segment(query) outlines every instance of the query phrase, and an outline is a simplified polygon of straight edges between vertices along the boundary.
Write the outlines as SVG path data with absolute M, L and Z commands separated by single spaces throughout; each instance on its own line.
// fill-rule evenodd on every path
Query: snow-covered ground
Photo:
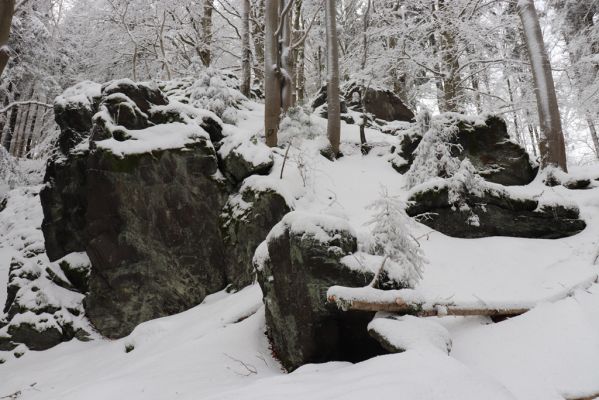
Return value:
M 129 336 L 119 340 L 98 339 L 87 343 L 72 341 L 43 352 L 30 351 L 20 358 L 8 357 L 0 368 L 0 398 L 81 400 L 110 399 L 146 400 L 185 399 L 340 399 L 391 398 L 417 400 L 432 399 L 454 400 L 481 399 L 556 400 L 599 393 L 599 285 L 595 284 L 599 270 L 596 260 L 599 250 L 599 184 L 588 190 L 571 191 L 561 187 L 549 188 L 533 182 L 525 191 L 537 195 L 544 191 L 578 204 L 588 228 L 574 237 L 556 240 L 509 238 L 453 239 L 419 224 L 415 232 L 429 261 L 418 289 L 430 297 L 474 303 L 539 304 L 532 311 L 497 324 L 480 317 L 448 317 L 436 319 L 451 333 L 453 347 L 449 356 L 439 349 L 420 347 L 401 354 L 382 356 L 356 364 L 335 362 L 319 365 L 307 365 L 288 375 L 271 355 L 266 336 L 261 290 L 256 284 L 234 294 L 218 293 L 208 297 L 201 305 L 180 314 L 144 323 Z M 386 157 L 388 146 L 375 146 L 371 153 L 363 157 L 355 144 L 359 142 L 358 126 L 342 125 L 343 158 L 331 163 L 317 153 L 324 139 L 295 140 L 282 181 L 279 177 L 284 151 L 276 153 L 272 176 L 253 179 L 253 184 L 273 185 L 286 194 L 296 209 L 345 217 L 358 232 L 367 230 L 364 224 L 372 214 L 365 207 L 378 197 L 382 186 L 391 194 L 405 195 L 403 177 L 393 170 Z M 31 219 L 0 213 L 0 229 L 35 229 L 41 222 L 41 206 L 27 211 Z M 0 301 L 4 303 L 9 262 L 14 250 L 4 240 L 8 233 L 0 231 Z M 260 132 L 262 121 L 261 105 L 255 105 L 239 125 L 249 136 Z M 395 138 L 367 129 L 368 140 L 373 143 L 393 143 Z M 32 224 L 27 227 L 14 225 L 15 220 Z

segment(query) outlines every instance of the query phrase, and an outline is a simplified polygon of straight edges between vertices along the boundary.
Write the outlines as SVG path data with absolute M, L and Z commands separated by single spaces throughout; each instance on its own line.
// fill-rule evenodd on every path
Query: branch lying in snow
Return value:
M 565 399 L 566 400 L 592 400 L 599 399 L 599 392 L 587 396 L 577 397 L 570 397 L 566 396 Z
M 36 105 L 48 108 L 53 108 L 53 105 L 37 101 L 30 100 L 32 101 L 24 101 L 14 102 L 1 109 L 0 110 L 0 114 L 6 113 L 8 111 L 12 108 L 16 106 L 27 105 Z
M 587 288 L 598 281 L 599 276 L 594 276 L 549 298 L 542 299 L 534 303 L 497 304 L 487 303 L 457 304 L 447 301 L 428 300 L 415 290 L 410 289 L 392 290 L 379 290 L 371 287 L 351 288 L 339 286 L 332 286 L 327 293 L 327 301 L 335 304 L 344 311 L 371 311 L 376 312 L 381 311 L 421 317 L 442 316 L 476 316 L 511 317 L 523 314 L 531 309 L 541 302 L 556 301 L 570 296 L 574 291 Z

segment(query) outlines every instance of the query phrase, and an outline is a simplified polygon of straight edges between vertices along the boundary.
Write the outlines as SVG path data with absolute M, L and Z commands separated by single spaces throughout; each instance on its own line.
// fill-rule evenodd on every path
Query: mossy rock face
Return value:
M 256 248 L 266 237 L 271 228 L 281 220 L 291 209 L 283 197 L 279 194 L 272 190 L 258 191 L 248 187 L 240 194 L 232 197 L 225 207 L 222 215 L 223 237 L 227 252 L 227 277 L 236 290 L 254 282 L 255 274 L 252 261 Z
M 222 289 L 227 285 L 224 262 L 225 252 L 220 229 L 220 212 L 228 196 L 222 184 L 213 177 L 217 170 L 217 160 L 213 147 L 197 146 L 193 149 L 164 151 L 119 158 L 106 151 L 95 151 L 89 156 L 88 184 L 95 190 L 88 192 L 86 222 L 86 251 L 93 265 L 89 281 L 89 293 L 85 301 L 86 313 L 97 329 L 107 337 L 120 337 L 128 334 L 138 324 L 144 321 L 180 312 L 200 303 L 206 295 Z
M 440 187 L 415 193 L 409 200 L 413 202 L 406 211 L 410 215 L 431 228 L 450 236 L 462 238 L 477 238 L 493 236 L 501 236 L 554 239 L 575 235 L 586 227 L 585 222 L 579 218 L 578 209 L 560 205 L 544 205 L 538 208 L 538 201 L 531 199 L 514 199 L 503 193 L 492 191 L 484 191 L 483 195 L 470 193 L 462 194 L 463 204 L 450 204 L 447 187 Z
M 275 354 L 287 370 L 291 371 L 307 363 L 317 363 L 335 360 L 357 362 L 385 352 L 367 333 L 367 326 L 375 313 L 357 312 L 345 313 L 338 310 L 336 306 L 327 304 L 326 293 L 329 287 L 335 285 L 358 287 L 368 285 L 373 278 L 373 274 L 367 274 L 352 270 L 342 264 L 339 259 L 356 251 L 357 241 L 351 232 L 340 230 L 326 232 L 330 238 L 324 241 L 309 232 L 292 231 L 287 227 L 276 235 L 268 237 L 268 257 L 258 270 L 258 281 L 264 294 L 268 334 Z M 273 229 L 280 229 L 279 224 Z

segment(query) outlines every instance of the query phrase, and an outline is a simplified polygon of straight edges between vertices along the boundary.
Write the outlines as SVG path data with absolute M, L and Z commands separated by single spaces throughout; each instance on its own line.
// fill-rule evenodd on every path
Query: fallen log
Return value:
M 495 304 L 481 301 L 477 302 L 458 304 L 452 301 L 433 299 L 426 299 L 418 292 L 412 289 L 390 290 L 381 290 L 370 287 L 352 288 L 337 286 L 330 287 L 327 294 L 327 302 L 336 304 L 341 310 L 346 311 L 357 310 L 355 311 L 388 312 L 403 315 L 412 315 L 420 317 L 445 316 L 484 316 L 501 318 L 517 316 L 523 314 L 542 302 L 553 302 L 571 296 L 575 290 L 588 288 L 597 281 L 598 277 L 594 276 L 586 280 L 549 297 L 540 299 L 536 302 L 527 302 L 508 304 Z
M 565 400 L 592 400 L 599 399 L 599 392 L 587 396 L 577 397 L 565 397 Z

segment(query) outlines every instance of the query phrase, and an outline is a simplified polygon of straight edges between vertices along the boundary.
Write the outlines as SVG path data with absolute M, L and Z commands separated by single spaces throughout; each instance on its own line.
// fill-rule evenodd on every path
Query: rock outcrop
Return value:
M 344 313 L 326 301 L 326 293 L 329 287 L 336 285 L 355 287 L 365 286 L 372 281 L 375 274 L 349 268 L 340 261 L 343 257 L 356 251 L 357 240 L 345 221 L 339 218 L 292 212 L 273 228 L 266 240 L 257 250 L 254 261 L 258 272 L 258 280 L 264 294 L 268 333 L 275 354 L 287 370 L 291 371 L 307 363 L 315 363 L 335 360 L 360 361 L 385 352 L 367 333 L 367 326 L 375 314 L 367 312 Z
M 438 231 L 450 236 L 462 238 L 477 238 L 493 236 L 503 236 L 553 239 L 571 236 L 583 230 L 586 226 L 585 222 L 579 218 L 579 210 L 572 206 L 553 204 L 539 204 L 539 200 L 512 196 L 508 192 L 498 189 L 465 190 L 458 194 L 459 200 L 451 200 L 455 195 L 450 195 L 450 187 L 444 183 L 414 193 L 410 199 L 414 203 L 405 211 L 422 223 Z
M 354 123 L 354 118 L 349 115 L 344 115 L 350 110 L 362 113 L 364 104 L 366 113 L 370 115 L 374 120 L 385 121 L 412 121 L 414 118 L 414 113 L 403 103 L 401 99 L 390 90 L 382 88 L 370 87 L 366 88 L 362 85 L 354 81 L 350 81 L 341 88 L 341 107 L 342 119 L 349 123 Z M 321 115 L 326 118 L 327 86 L 325 85 L 319 91 L 312 103 L 312 110 L 320 109 L 322 110 Z
M 452 156 L 463 160 L 467 158 L 477 170 L 478 174 L 488 181 L 504 185 L 525 185 L 531 182 L 535 178 L 537 170 L 531 162 L 528 154 L 525 149 L 510 139 L 505 122 L 501 118 L 494 116 L 487 117 L 483 124 L 464 116 L 452 115 L 443 115 L 434 118 L 447 118 L 450 124 L 455 125 L 455 133 L 449 141 Z M 408 129 L 399 130 L 394 133 L 400 136 L 400 144 L 392 150 L 396 157 L 391 158 L 392 165 L 398 172 L 404 173 L 409 170 L 414 160 L 418 148 L 422 140 L 422 129 L 416 125 Z
M 56 260 L 72 252 L 86 251 L 92 264 L 84 312 L 100 333 L 111 338 L 122 337 L 143 321 L 180 312 L 199 304 L 205 296 L 228 287 L 241 288 L 255 280 L 251 258 L 256 247 L 289 209 L 284 200 L 273 191 L 246 190 L 239 196 L 247 207 L 239 214 L 225 216 L 229 197 L 234 198 L 244 179 L 256 174 L 267 174 L 274 164 L 269 148 L 243 148 L 239 138 L 225 136 L 220 118 L 213 113 L 166 97 L 157 86 L 122 80 L 95 87 L 100 93 L 69 91 L 60 99 L 61 107 L 72 111 L 59 119 L 62 134 L 73 138 L 57 157 L 49 162 L 45 179 L 46 185 L 41 196 L 44 213 L 43 228 L 49 259 Z M 198 85 L 180 87 L 180 92 L 198 96 Z M 176 93 L 177 87 L 170 87 L 171 93 Z M 75 280 L 76 271 L 69 271 Z M 85 108 L 78 114 L 77 107 Z M 90 118 L 87 125 L 81 121 Z

